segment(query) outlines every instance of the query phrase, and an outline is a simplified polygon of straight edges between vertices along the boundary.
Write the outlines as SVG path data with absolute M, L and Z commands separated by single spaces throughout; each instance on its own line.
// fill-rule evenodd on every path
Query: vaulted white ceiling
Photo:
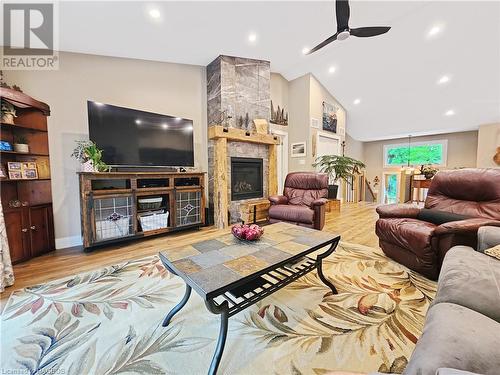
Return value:
M 201 65 L 208 65 L 219 53 L 270 60 L 272 69 L 290 80 L 309 72 L 313 73 L 348 110 L 348 131 L 353 137 L 363 141 L 419 134 L 431 134 L 476 129 L 482 123 L 500 122 L 500 2 L 458 1 L 434 2 L 408 1 L 351 1 L 351 27 L 368 26 L 391 26 L 389 33 L 375 38 L 350 38 L 342 42 L 335 42 L 314 54 L 305 57 L 301 52 L 304 47 L 312 47 L 336 31 L 334 2 L 269 2 L 114 2 L 60 2 L 60 49 L 65 51 Z M 426 34 L 437 24 L 442 31 L 430 39 Z M 447 84 L 438 85 L 437 81 L 444 74 L 451 78 Z M 160 19 L 153 19 L 149 13 L 151 9 L 159 9 Z M 248 36 L 252 31 L 258 36 L 255 43 L 248 42 Z M 447 110 L 454 110 L 455 116 L 444 116 Z M 352 103 L 357 98 L 362 100 L 357 106 Z M 335 73 L 329 73 L 330 66 L 335 66 Z

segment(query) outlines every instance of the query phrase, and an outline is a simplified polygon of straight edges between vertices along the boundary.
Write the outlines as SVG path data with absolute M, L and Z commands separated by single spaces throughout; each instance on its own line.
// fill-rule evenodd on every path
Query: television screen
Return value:
M 194 166 L 193 137 L 193 120 L 130 109 L 97 102 L 88 101 L 89 134 L 90 140 L 94 141 L 103 152 L 103 161 L 112 166 Z

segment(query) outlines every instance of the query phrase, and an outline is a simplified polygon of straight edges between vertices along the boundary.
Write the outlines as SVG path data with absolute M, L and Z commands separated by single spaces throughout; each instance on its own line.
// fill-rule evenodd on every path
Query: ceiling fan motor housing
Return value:
M 342 41 L 347 39 L 350 35 L 350 33 L 349 29 L 347 29 L 343 31 L 339 33 L 338 32 L 337 39 L 338 40 Z

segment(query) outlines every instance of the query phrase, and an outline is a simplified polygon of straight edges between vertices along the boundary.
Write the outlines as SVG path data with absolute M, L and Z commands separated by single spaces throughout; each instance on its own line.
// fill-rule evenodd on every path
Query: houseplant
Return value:
M 1 122 L 3 123 L 10 124 L 14 124 L 14 118 L 17 117 L 15 107 L 10 103 L 2 99 L 1 104 Z
M 82 171 L 87 172 L 103 172 L 109 169 L 108 165 L 102 161 L 102 152 L 93 141 L 84 141 L 75 141 L 77 144 L 71 156 L 78 160 L 82 165 Z
M 29 146 L 26 137 L 22 135 L 18 135 L 14 137 L 14 144 L 13 142 L 14 151 L 22 153 L 29 153 Z
M 434 176 L 438 171 L 439 170 L 431 165 L 422 165 L 420 169 L 420 173 L 424 175 L 426 179 L 430 179 L 434 177 Z
M 321 172 L 328 174 L 330 184 L 328 188 L 328 198 L 337 198 L 338 186 L 337 184 L 340 179 L 346 181 L 346 183 L 350 184 L 349 178 L 357 174 L 360 174 L 360 169 L 364 168 L 365 164 L 358 160 L 346 156 L 334 155 L 323 155 L 325 156 L 318 157 L 313 165 L 314 167 L 318 167 Z

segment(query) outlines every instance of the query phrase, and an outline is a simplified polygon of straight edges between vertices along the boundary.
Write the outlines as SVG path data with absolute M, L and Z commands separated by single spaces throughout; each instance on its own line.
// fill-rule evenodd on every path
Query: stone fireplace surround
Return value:
M 279 142 L 273 135 L 256 133 L 252 120 L 261 119 L 270 120 L 270 65 L 268 61 L 221 55 L 207 66 L 208 151 L 209 205 L 214 213 L 214 223 L 217 227 L 222 228 L 241 219 L 240 207 L 242 203 L 263 199 L 259 198 L 236 201 L 231 201 L 231 157 L 259 158 L 263 160 L 263 198 L 277 193 L 276 152 L 276 146 Z M 220 123 L 223 118 L 222 113 L 229 116 L 224 124 Z M 247 117 L 249 122 L 243 121 Z

